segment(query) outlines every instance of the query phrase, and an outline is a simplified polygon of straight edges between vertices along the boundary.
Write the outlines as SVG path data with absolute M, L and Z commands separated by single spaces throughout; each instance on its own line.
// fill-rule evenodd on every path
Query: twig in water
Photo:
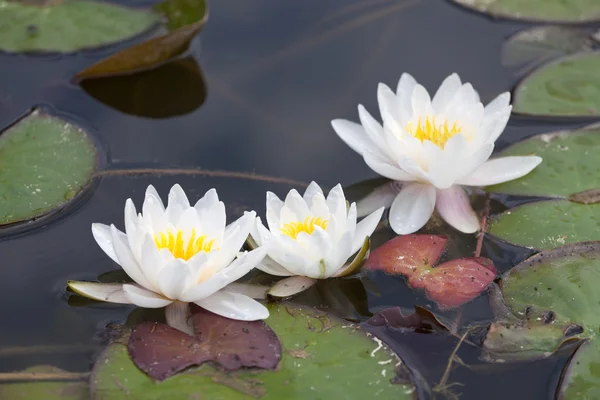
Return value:
M 487 226 L 487 222 L 490 210 L 490 199 L 489 194 L 487 194 L 485 200 L 484 208 L 482 217 L 481 222 L 481 227 L 477 242 L 477 244 L 474 256 L 476 257 L 480 257 L 482 249 L 483 241 L 485 235 L 485 231 Z
M 84 380 L 89 378 L 89 372 L 60 372 L 52 373 L 38 372 L 40 373 L 32 372 L 13 372 L 9 373 L 0 373 L 0 382 L 16 382 L 39 381 L 71 381 Z
M 447 383 L 451 372 L 452 366 L 457 357 L 456 355 L 461 345 L 465 339 L 470 330 L 471 329 L 467 329 L 460 339 L 450 356 L 447 363 L 446 368 L 442 377 L 440 381 L 432 390 L 436 393 L 442 393 L 448 398 L 459 399 L 458 395 L 457 395 L 448 390 L 454 386 L 463 386 L 459 382 L 449 384 Z M 462 360 L 459 363 L 463 365 Z

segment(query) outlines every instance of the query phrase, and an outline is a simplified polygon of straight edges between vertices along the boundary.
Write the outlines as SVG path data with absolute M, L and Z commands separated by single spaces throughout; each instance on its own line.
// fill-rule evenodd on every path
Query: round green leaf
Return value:
M 396 366 L 400 361 L 396 355 L 354 325 L 313 310 L 277 303 L 269 306 L 271 315 L 266 322 L 277 334 L 283 346 L 283 355 L 277 370 L 243 370 L 227 373 L 207 364 L 183 372 L 157 384 L 138 369 L 131 360 L 124 345 L 116 343 L 109 345 L 96 363 L 91 380 L 92 397 L 97 400 L 117 399 L 126 396 L 148 399 L 187 398 L 200 391 L 205 398 L 230 400 L 258 398 L 265 399 L 285 399 L 346 398 L 350 392 L 353 398 L 414 399 L 414 386 L 407 384 L 393 384 Z
M 36 375 L 43 375 L 55 377 L 51 380 L 43 381 L 13 382 L 0 384 L 0 399 L 21 400 L 39 399 L 50 400 L 84 400 L 89 398 L 89 393 L 88 384 L 83 381 L 68 381 L 70 375 L 77 375 L 65 371 L 53 366 L 45 365 L 39 365 L 30 367 L 15 374 L 24 376 L 29 374 Z
M 500 184 L 487 187 L 486 191 L 518 195 L 557 197 L 567 197 L 583 191 L 600 187 L 600 132 L 600 124 L 594 124 L 575 131 L 564 131 L 537 135 L 525 140 L 518 142 L 502 151 L 498 157 L 512 156 L 536 155 L 542 157 L 543 162 L 527 175 L 519 179 Z
M 549 312 L 553 313 L 550 325 L 577 324 L 582 327 L 581 336 L 591 341 L 582 345 L 572 359 L 563 378 L 561 393 L 561 399 L 587 399 L 598 398 L 600 391 L 600 376 L 598 372 L 599 344 L 597 334 L 600 328 L 600 315 L 597 308 L 600 303 L 600 292 L 597 287 L 600 283 L 600 242 L 587 242 L 566 246 L 541 253 L 532 257 L 506 273 L 502 278 L 501 285 L 505 304 L 516 315 L 523 315 L 531 321 L 536 321 Z
M 456 3 L 465 7 L 496 17 L 500 17 L 520 20 L 550 22 L 559 22 L 582 23 L 600 20 L 600 3 L 595 0 L 511 0 L 452 0 Z
M 42 215 L 63 205 L 75 196 L 88 184 L 97 164 L 97 156 L 94 144 L 82 129 L 70 123 L 38 111 L 34 111 L 0 134 L 0 225 L 26 220 Z
M 492 218 L 488 227 L 488 232 L 510 243 L 534 249 L 550 249 L 564 245 L 579 242 L 593 240 L 600 240 L 600 203 L 596 204 L 584 205 L 564 200 L 553 200 L 525 204 L 506 211 Z
M 519 84 L 515 91 L 513 106 L 513 112 L 521 114 L 539 116 L 578 117 L 600 116 L 600 52 L 590 52 L 562 58 L 536 69 Z M 600 2 L 596 3 L 600 8 Z
M 0 50 L 11 52 L 39 51 L 48 52 L 72 52 L 86 48 L 103 46 L 128 39 L 147 30 L 159 20 L 158 14 L 148 11 L 129 8 L 108 3 L 83 0 L 35 1 L 12 1 L 0 0 Z

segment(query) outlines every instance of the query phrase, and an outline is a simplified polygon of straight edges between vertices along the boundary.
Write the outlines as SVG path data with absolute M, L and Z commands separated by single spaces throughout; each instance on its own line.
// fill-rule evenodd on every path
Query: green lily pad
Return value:
M 600 376 L 598 372 L 600 353 L 598 349 L 599 343 L 598 333 L 600 329 L 600 315 L 597 308 L 600 303 L 600 292 L 597 287 L 600 283 L 600 242 L 587 242 L 566 246 L 541 253 L 532 257 L 506 273 L 500 281 L 505 305 L 516 315 L 521 315 L 532 321 L 546 318 L 548 311 L 553 314 L 548 324 L 553 325 L 578 324 L 577 336 L 590 341 L 582 344 L 570 362 L 566 372 L 563 376 L 560 399 L 588 399 L 597 398 L 600 394 Z
M 588 52 L 562 58 L 542 66 L 535 70 L 521 81 L 515 90 L 513 106 L 513 112 L 519 114 L 537 116 L 566 117 L 595 117 L 600 116 L 600 52 Z M 600 8 L 600 2 L 596 3 Z
M 93 398 L 97 400 L 117 399 L 125 396 L 148 399 L 187 398 L 200 391 L 205 398 L 230 400 L 258 398 L 265 399 L 285 399 L 346 398 L 350 392 L 355 398 L 414 399 L 415 389 L 413 385 L 392 383 L 396 375 L 395 367 L 400 361 L 395 354 L 354 325 L 313 310 L 278 303 L 269 305 L 271 315 L 266 322 L 278 335 L 283 347 L 283 355 L 277 370 L 242 370 L 228 373 L 207 364 L 183 372 L 161 382 L 157 383 L 140 371 L 130 359 L 125 345 L 116 343 L 110 344 L 95 364 L 90 383 Z
M 595 0 L 529 0 L 525 1 L 521 0 L 451 0 L 460 5 L 495 17 L 508 18 L 518 20 L 549 22 L 585 23 L 600 20 L 600 3 Z
M 55 366 L 42 365 L 27 368 L 19 373 L 24 374 L 30 374 L 55 375 L 54 380 L 43 381 L 13 382 L 0 384 L 0 398 L 4 399 L 17 400 L 44 399 L 45 400 L 85 400 L 89 398 L 89 394 L 88 383 L 83 381 L 61 381 L 59 376 L 69 374 Z
M 0 134 L 0 225 L 31 219 L 45 214 L 62 206 L 77 195 L 88 183 L 94 172 L 97 162 L 97 156 L 94 144 L 82 129 L 73 124 L 36 110 L 29 114 Z
M 600 240 L 600 204 L 583 205 L 565 200 L 550 200 L 546 201 L 528 203 L 511 209 L 491 218 L 487 231 L 505 241 L 518 245 L 534 249 L 550 249 L 568 244 L 593 240 Z
M 600 130 L 600 124 L 593 124 L 577 130 L 540 134 L 519 142 L 507 148 L 500 153 L 500 157 L 511 156 L 536 155 L 543 158 L 543 162 L 527 175 L 519 179 L 500 184 L 487 187 L 486 190 L 492 192 L 519 195 L 566 198 L 574 194 L 599 187 L 600 183 Z
M 11 52 L 28 52 L 32 51 L 69 53 L 83 49 L 108 45 L 131 38 L 147 30 L 158 22 L 159 15 L 150 11 L 135 9 L 108 3 L 83 0 L 33 1 L 12 1 L 0 0 L 0 50 Z

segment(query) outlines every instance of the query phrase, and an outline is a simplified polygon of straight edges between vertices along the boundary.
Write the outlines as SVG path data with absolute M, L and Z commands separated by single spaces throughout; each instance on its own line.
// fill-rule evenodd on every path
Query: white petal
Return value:
M 432 103 L 433 110 L 437 113 L 442 113 L 447 105 L 453 98 L 458 92 L 458 91 L 462 85 L 461 81 L 459 77 L 456 73 L 453 73 L 444 80 L 437 91 L 433 98 Z
M 255 267 L 258 269 L 268 274 L 276 276 L 288 276 L 293 275 L 291 272 L 268 256 L 267 256 Z
M 404 171 L 398 166 L 393 165 L 381 158 L 377 158 L 369 154 L 365 154 L 364 159 L 365 162 L 372 170 L 380 175 L 389 179 L 400 181 L 414 181 L 416 178 L 412 175 Z
M 189 303 L 174 302 L 166 306 L 165 311 L 165 318 L 168 325 L 185 333 L 191 335 L 195 334 L 191 323 L 190 316 Z
M 456 185 L 447 189 L 441 190 L 437 190 L 436 208 L 442 218 L 450 225 L 459 231 L 465 233 L 475 233 L 480 227 L 478 218 L 471 205 L 468 197 L 464 189 L 460 186 Z
M 205 298 L 220 290 L 227 285 L 239 279 L 253 269 L 264 257 L 267 251 L 262 247 L 241 255 L 228 266 L 204 281 L 196 285 L 191 287 L 180 296 L 179 301 L 196 302 Z
M 455 183 L 461 182 L 465 179 L 470 176 L 486 162 L 489 158 L 492 153 L 495 145 L 490 143 L 477 150 L 474 154 L 473 154 L 457 166 L 455 173 L 456 178 Z
M 145 193 L 145 198 L 149 196 L 154 196 L 158 201 L 158 203 L 163 210 L 165 208 L 161 198 L 157 191 L 153 185 L 149 185 L 146 190 Z
M 395 93 L 386 85 L 381 82 L 378 86 L 377 96 L 380 112 L 384 125 L 389 125 L 394 127 L 398 126 L 400 122 L 397 118 L 399 111 L 400 105 Z
M 330 211 L 326 201 L 325 197 L 322 193 L 318 193 L 312 198 L 311 212 L 312 216 L 316 218 L 328 219 Z
M 312 181 L 307 188 L 304 193 L 303 198 L 309 208 L 312 207 L 312 201 L 315 195 L 319 193 L 323 196 L 323 192 L 321 188 L 316 182 Z
M 133 202 L 131 199 L 127 199 L 125 206 L 124 214 L 125 232 L 127 236 L 129 244 L 131 249 L 134 249 L 137 244 L 136 241 L 138 218 L 137 212 Z
M 271 231 L 278 231 L 280 227 L 280 216 L 281 210 L 285 204 L 280 200 L 278 196 L 273 193 L 268 191 L 266 194 L 266 217 L 268 226 Z
M 232 262 L 244 244 L 249 235 L 256 220 L 256 214 L 253 210 L 252 212 L 245 212 L 245 214 L 226 228 L 221 248 L 217 251 L 211 253 L 211 259 L 210 263 L 217 269 L 217 271 L 225 267 Z
M 417 84 L 416 80 L 408 73 L 402 73 L 398 83 L 396 93 L 399 98 L 406 97 L 410 97 L 413 92 L 414 88 Z
M 498 96 L 487 105 L 485 107 L 485 116 L 496 114 L 495 113 L 505 109 L 509 106 L 511 96 L 509 92 L 504 92 Z
M 487 115 L 484 110 L 484 119 L 480 127 L 481 137 L 485 139 L 484 143 L 494 143 L 497 139 L 502 133 L 505 129 L 511 114 L 512 108 L 511 106 L 508 106 L 503 109 L 496 112 L 496 113 Z
M 164 307 L 172 303 L 172 300 L 167 299 L 151 291 L 145 289 L 137 285 L 128 284 L 124 284 L 123 289 L 128 298 L 129 298 L 130 302 L 140 307 L 149 308 L 159 308 Z
M 304 248 L 307 253 L 309 253 L 311 258 L 321 259 L 326 257 L 331 252 L 333 244 L 328 234 L 319 226 L 315 226 L 314 230 L 311 235 L 305 232 L 301 232 L 296 238 L 296 242 Z M 311 271 L 314 275 L 315 271 Z M 305 274 L 310 276 L 310 273 Z
M 152 226 L 154 230 L 159 232 L 164 230 L 167 225 L 167 221 L 164 206 L 160 197 L 155 196 L 152 191 L 147 191 L 142 208 L 142 213 L 145 220 L 149 222 Z
M 372 213 L 359 222 L 356 227 L 356 231 L 353 238 L 352 245 L 352 249 L 350 255 L 356 253 L 362 246 L 366 237 L 372 235 L 381 219 L 385 207 L 382 207 Z
M 341 184 L 337 184 L 334 188 L 329 191 L 327 198 L 327 204 L 331 213 L 335 216 L 335 218 L 339 221 L 346 217 L 346 201 Z
M 131 251 L 129 247 L 126 235 L 118 230 L 114 225 L 111 225 L 111 234 L 113 245 L 119 264 L 131 279 L 140 285 L 151 290 L 155 290 L 153 283 L 146 278 Z
M 431 216 L 434 209 L 436 197 L 436 189 L 430 184 L 412 183 L 403 187 L 391 206 L 389 219 L 392 229 L 398 234 L 407 234 L 415 232 L 424 226 Z
M 125 294 L 123 290 L 123 284 L 115 283 L 102 283 L 92 282 L 72 281 L 68 281 L 67 284 L 74 292 L 82 296 L 95 300 L 121 304 L 131 304 L 131 302 Z
M 99 223 L 93 223 L 91 228 L 93 236 L 99 246 L 114 262 L 119 263 L 119 261 L 115 252 L 112 241 L 111 228 L 107 225 Z
M 364 128 L 359 124 L 343 119 L 336 119 L 331 121 L 331 125 L 339 137 L 352 149 L 362 156 L 365 151 L 380 153 L 380 152 L 376 145 L 369 138 L 366 133 Z
M 295 188 L 290 190 L 285 199 L 285 205 L 297 216 L 300 221 L 304 221 L 304 219 L 308 216 L 310 212 L 308 207 L 306 203 L 302 197 Z
M 345 232 L 339 240 L 331 253 L 318 265 L 319 269 L 324 267 L 325 271 L 317 271 L 310 277 L 323 279 L 332 277 L 341 269 L 352 254 L 352 247 L 353 235 L 349 232 Z
M 265 306 L 247 296 L 238 293 L 228 292 L 223 290 L 216 293 L 209 297 L 195 303 L 201 307 L 209 311 L 227 318 L 238 320 L 249 321 L 259 320 L 268 318 L 269 312 Z
M 219 203 L 218 193 L 214 187 L 206 192 L 202 198 L 201 198 L 195 203 L 194 207 L 200 214 L 204 211 L 210 210 L 213 206 Z
M 372 142 L 376 145 L 379 150 L 385 148 L 385 142 L 383 134 L 383 128 L 381 124 L 376 120 L 372 116 L 361 104 L 358 107 L 359 118 L 362 125 L 366 134 Z M 376 152 L 379 153 L 380 151 Z
M 178 300 L 183 292 L 189 287 L 192 279 L 191 271 L 187 263 L 181 259 L 174 259 L 159 271 L 156 278 L 156 284 L 164 296 L 170 299 Z
M 281 298 L 291 296 L 301 292 L 309 288 L 314 285 L 318 281 L 315 279 L 302 276 L 294 276 L 278 281 L 267 293 L 272 296 Z
M 144 275 L 148 280 L 155 282 L 159 272 L 172 258 L 165 257 L 165 253 L 159 250 L 156 245 L 154 240 L 150 234 L 147 234 L 144 239 L 141 250 L 141 268 Z M 164 251 L 170 253 L 169 249 L 164 249 Z
M 418 116 L 425 117 L 431 113 L 431 100 L 429 94 L 425 88 L 422 85 L 418 84 L 413 88 L 412 99 L 412 104 L 413 112 Z
M 176 225 L 183 212 L 190 207 L 189 201 L 185 193 L 179 184 L 175 184 L 171 189 L 168 196 L 168 204 L 166 208 L 166 215 L 167 221 L 174 225 Z
M 542 162 L 542 158 L 537 156 L 512 156 L 508 157 L 504 157 L 487 161 L 472 174 L 458 183 L 471 186 L 486 186 L 510 181 L 525 176 L 535 168 Z

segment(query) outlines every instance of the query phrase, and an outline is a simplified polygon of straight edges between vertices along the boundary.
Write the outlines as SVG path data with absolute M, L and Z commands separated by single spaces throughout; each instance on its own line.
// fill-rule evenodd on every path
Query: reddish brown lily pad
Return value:
M 475 298 L 491 284 L 496 276 L 496 270 L 491 260 L 480 257 L 453 260 L 434 267 L 439 260 L 449 239 L 443 236 L 414 234 L 394 238 L 373 251 L 365 265 L 365 269 L 380 270 L 390 274 L 403 275 L 407 277 L 409 286 L 416 289 L 424 289 L 429 298 L 436 302 L 441 309 L 447 309 L 459 306 Z
M 138 325 L 131 334 L 128 345 L 129 354 L 138 368 L 156 380 L 161 381 L 193 365 L 199 365 L 209 361 L 215 362 L 228 371 L 234 371 L 244 367 L 250 367 L 275 370 L 281 358 L 281 345 L 277 336 L 263 321 L 241 321 L 225 318 L 198 307 L 193 307 L 191 320 L 194 330 L 194 337 L 160 322 L 144 322 Z

